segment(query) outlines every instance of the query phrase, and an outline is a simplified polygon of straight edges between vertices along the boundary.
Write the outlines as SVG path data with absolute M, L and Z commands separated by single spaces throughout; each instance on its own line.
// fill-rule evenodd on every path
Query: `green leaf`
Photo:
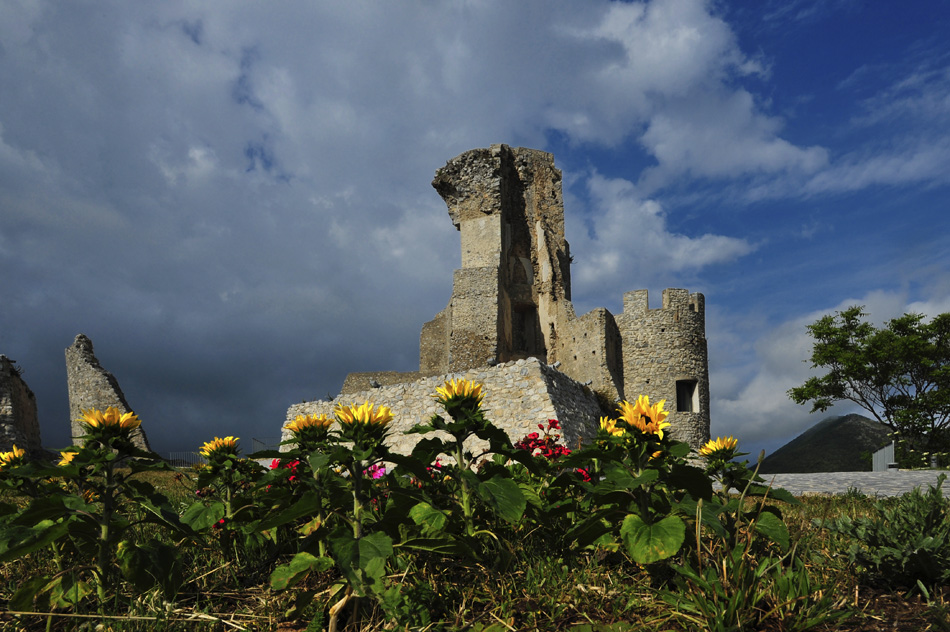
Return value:
M 7 605 L 7 609 L 15 611 L 21 611 L 26 612 L 33 611 L 35 596 L 49 583 L 49 576 L 41 575 L 30 579 L 22 583 L 10 599 Z
M 668 558 L 677 553 L 685 540 L 685 523 L 677 516 L 668 516 L 653 524 L 647 524 L 637 514 L 628 514 L 621 525 L 621 536 L 628 551 L 636 563 L 647 564 Z
M 420 502 L 409 511 L 409 515 L 414 522 L 422 528 L 423 534 L 430 535 L 441 533 L 444 528 L 448 518 L 447 514 L 433 507 L 428 503 L 424 502 Z
M 296 584 L 312 572 L 323 572 L 333 567 L 333 559 L 324 556 L 318 557 L 306 552 L 298 552 L 289 563 L 278 567 L 272 572 L 270 579 L 270 585 L 273 590 L 279 591 L 284 590 Z
M 22 557 L 47 546 L 68 533 L 72 520 L 68 519 L 55 523 L 50 520 L 44 520 L 32 527 L 15 526 L 0 532 L 0 562 L 7 562 Z
M 93 591 L 87 583 L 76 579 L 72 572 L 61 576 L 51 582 L 48 586 L 52 605 L 59 608 L 67 608 L 78 605 L 83 598 L 90 594 Z
M 276 527 L 293 521 L 316 512 L 321 506 L 321 498 L 317 493 L 311 491 L 303 494 L 297 498 L 295 498 L 293 503 L 280 511 L 270 513 L 255 526 L 256 530 L 262 531 Z
M 487 481 L 481 482 L 478 487 L 479 494 L 494 510 L 499 516 L 508 521 L 514 523 L 520 520 L 523 515 L 527 502 L 518 484 L 510 479 L 496 476 Z
M 184 513 L 181 518 L 181 522 L 190 526 L 197 531 L 206 530 L 223 518 L 226 512 L 224 504 L 220 500 L 207 505 L 199 501 L 192 504 Z
M 789 544 L 789 533 L 786 524 L 777 516 L 773 513 L 763 511 L 754 522 L 754 529 L 780 546 L 783 550 L 788 550 Z

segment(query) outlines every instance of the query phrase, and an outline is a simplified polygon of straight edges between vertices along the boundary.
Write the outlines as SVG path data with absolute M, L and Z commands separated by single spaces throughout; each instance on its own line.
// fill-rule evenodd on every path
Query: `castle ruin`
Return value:
M 464 152 L 436 172 L 433 186 L 447 204 L 449 216 L 461 235 L 461 268 L 454 272 L 452 295 L 446 307 L 421 328 L 419 372 L 386 372 L 349 374 L 340 397 L 333 401 L 298 405 L 288 410 L 288 420 L 297 414 L 321 411 L 344 396 L 394 405 L 374 395 L 373 388 L 420 381 L 442 383 L 428 378 L 449 379 L 463 375 L 487 375 L 492 369 L 534 359 L 613 402 L 646 394 L 654 401 L 666 399 L 672 436 L 698 449 L 709 437 L 709 389 L 703 294 L 677 289 L 664 290 L 660 309 L 649 309 L 647 290 L 628 291 L 623 298 L 623 312 L 615 316 L 602 307 L 577 317 L 571 302 L 570 249 L 565 236 L 561 176 L 550 153 L 500 144 Z M 596 432 L 596 419 L 560 419 L 564 427 L 576 426 L 581 436 Z M 523 427 L 527 433 L 540 418 L 536 417 Z M 511 401 L 506 409 L 516 408 L 519 402 Z M 505 429 L 518 436 L 518 428 Z M 580 408 L 592 414 L 589 404 Z

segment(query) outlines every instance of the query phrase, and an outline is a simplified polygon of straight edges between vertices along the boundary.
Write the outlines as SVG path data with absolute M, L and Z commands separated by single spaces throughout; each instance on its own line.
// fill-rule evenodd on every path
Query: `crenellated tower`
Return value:
M 708 440 L 710 432 L 708 358 L 705 334 L 705 311 L 704 296 L 700 293 L 690 293 L 683 289 L 665 289 L 662 294 L 662 307 L 650 310 L 648 290 L 638 290 L 625 293 L 623 311 L 616 319 L 622 341 L 624 391 L 628 397 L 635 397 L 639 394 L 648 394 L 652 401 L 667 399 L 667 410 L 671 411 L 671 429 L 674 437 L 695 447 Z

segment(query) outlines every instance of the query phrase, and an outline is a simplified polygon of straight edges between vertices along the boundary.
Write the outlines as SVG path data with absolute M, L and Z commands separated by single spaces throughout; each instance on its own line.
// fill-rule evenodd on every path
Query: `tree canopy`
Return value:
M 883 328 L 877 328 L 866 321 L 863 306 L 854 306 L 833 315 L 825 316 L 807 327 L 815 342 L 810 360 L 813 368 L 828 369 L 826 375 L 810 378 L 801 386 L 788 391 L 789 397 L 798 404 L 812 403 L 812 412 L 826 410 L 838 401 L 851 401 L 925 451 L 936 452 L 950 448 L 950 319 L 950 313 L 941 314 L 928 321 L 923 314 L 909 313 L 888 321 Z

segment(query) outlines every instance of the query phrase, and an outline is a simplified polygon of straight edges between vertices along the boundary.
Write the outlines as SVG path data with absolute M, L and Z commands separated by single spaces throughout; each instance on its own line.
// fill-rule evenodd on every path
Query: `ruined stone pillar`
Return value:
M 6 452 L 11 450 L 14 445 L 34 456 L 43 452 L 37 414 L 36 397 L 21 376 L 21 371 L 13 361 L 0 354 L 0 451 Z
M 65 349 L 72 438 L 75 445 L 83 445 L 84 429 L 79 422 L 83 415 L 82 411 L 90 409 L 104 410 L 111 406 L 116 407 L 123 414 L 132 411 L 115 377 L 101 366 L 94 354 L 91 340 L 85 334 L 78 334 L 72 346 Z M 144 431 L 141 426 L 132 432 L 133 443 L 141 449 L 151 451 Z

